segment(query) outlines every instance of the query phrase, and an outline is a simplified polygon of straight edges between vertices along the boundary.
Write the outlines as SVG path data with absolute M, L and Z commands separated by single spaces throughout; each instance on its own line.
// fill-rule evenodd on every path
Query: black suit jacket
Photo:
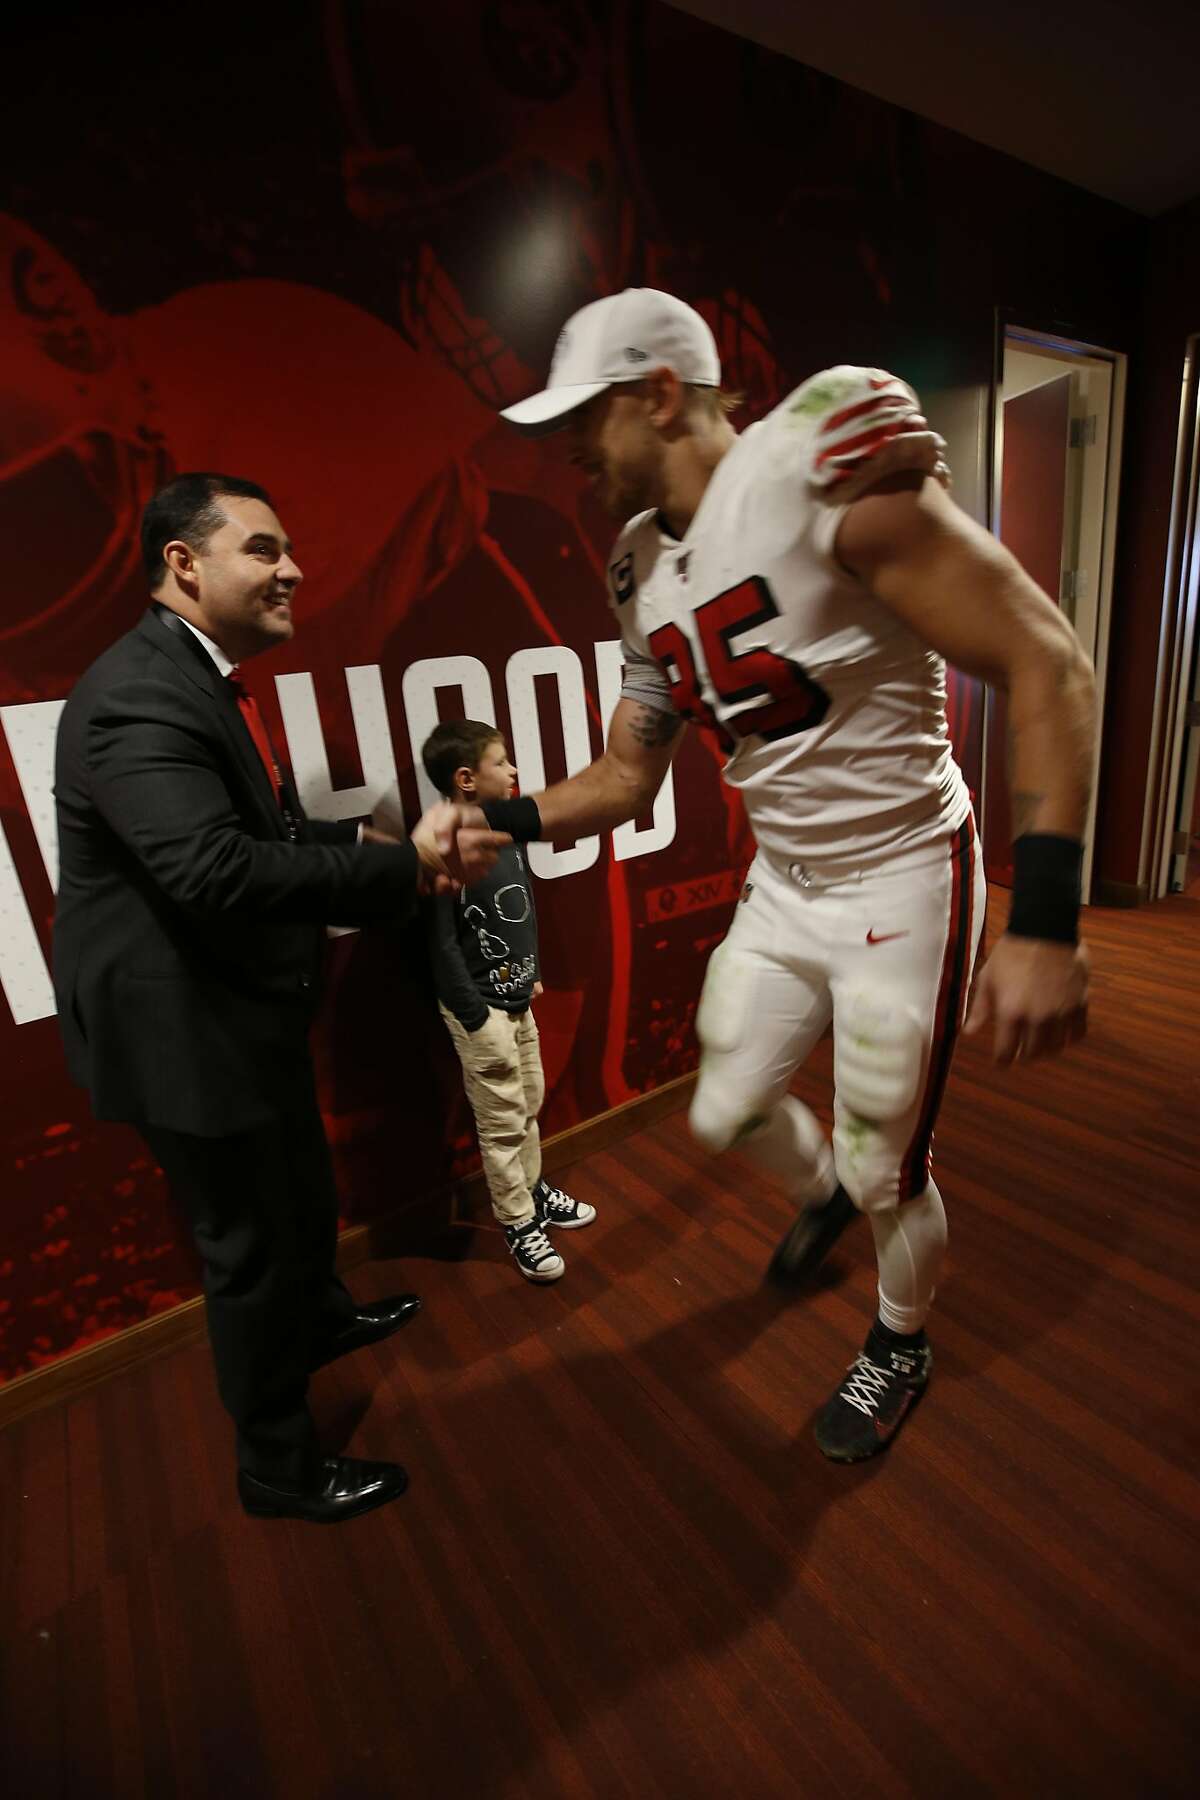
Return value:
M 415 898 L 419 864 L 412 846 L 355 845 L 355 824 L 308 821 L 289 784 L 282 809 L 229 687 L 201 645 L 169 615 L 152 607 L 135 628 L 103 654 L 79 680 L 62 713 L 57 740 L 55 785 L 61 870 L 54 930 L 54 975 L 60 1022 L 71 1076 L 90 1091 L 95 1115 L 210 1136 L 257 1128 L 273 1120 L 308 1077 L 307 1033 L 315 1003 L 323 923 L 360 924 L 407 915 Z

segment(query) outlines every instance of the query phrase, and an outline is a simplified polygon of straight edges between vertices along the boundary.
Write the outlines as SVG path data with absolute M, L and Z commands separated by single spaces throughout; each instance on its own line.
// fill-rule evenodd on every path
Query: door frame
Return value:
M 1151 767 L 1157 777 L 1148 781 L 1139 864 L 1139 881 L 1149 852 L 1148 897 L 1155 900 L 1171 892 L 1172 852 L 1184 752 L 1190 731 L 1188 716 L 1200 594 L 1200 333 L 1190 335 L 1186 344 L 1166 562 L 1155 699 L 1151 735 Z
M 1127 376 L 1127 355 L 1086 338 L 1063 336 L 1061 326 L 1049 329 L 1025 322 L 1027 315 L 1003 307 L 996 310 L 991 401 L 991 464 L 988 488 L 988 528 L 998 536 L 1003 460 L 1003 387 L 1005 342 L 1036 352 L 1040 351 L 1062 361 L 1101 362 L 1111 365 L 1110 423 L 1106 462 L 1094 664 L 1098 725 L 1103 721 L 1107 677 Z M 1092 899 L 1096 818 L 1102 730 L 1097 729 L 1091 795 L 1085 828 L 1082 892 L 1085 903 Z M 990 769 L 988 750 L 994 702 L 991 688 L 985 688 L 982 783 L 985 796 L 989 779 L 1007 780 L 1007 771 Z M 981 801 L 981 823 L 985 808 Z

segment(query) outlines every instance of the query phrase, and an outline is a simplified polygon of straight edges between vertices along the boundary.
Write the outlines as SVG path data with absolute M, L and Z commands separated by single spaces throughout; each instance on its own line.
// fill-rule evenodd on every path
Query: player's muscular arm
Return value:
M 850 506 L 839 530 L 835 551 L 840 561 L 921 638 L 955 666 L 1007 691 L 1014 838 L 1027 833 L 1052 833 L 1078 839 L 1083 835 L 1090 795 L 1096 722 L 1093 673 L 1066 619 L 1003 546 L 959 509 L 934 481 L 904 475 L 879 485 Z
M 639 815 L 654 801 L 682 737 L 683 722 L 677 715 L 622 697 L 613 714 L 604 755 L 576 775 L 534 796 L 541 818 L 543 839 L 609 830 Z
M 1015 883 L 1009 925 L 977 979 L 966 1032 L 992 1027 L 995 1061 L 1056 1055 L 1086 1031 L 1089 955 L 1077 939 L 1079 860 L 1090 792 L 1096 728 L 1094 678 L 1066 620 L 1007 552 L 955 506 L 933 482 L 898 478 L 867 493 L 847 510 L 838 534 L 837 554 L 915 634 L 957 666 L 1006 689 L 1009 699 L 1011 777 L 1013 790 Z

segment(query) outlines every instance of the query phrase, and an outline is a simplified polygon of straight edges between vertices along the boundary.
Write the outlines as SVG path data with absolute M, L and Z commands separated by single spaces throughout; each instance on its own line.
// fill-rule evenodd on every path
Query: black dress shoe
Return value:
M 387 1338 L 407 1323 L 420 1310 L 421 1302 L 417 1295 L 406 1294 L 363 1305 L 342 1319 L 335 1330 L 320 1335 L 310 1366 L 313 1371 L 351 1351 Z
M 400 1497 L 409 1485 L 406 1471 L 399 1464 L 350 1458 L 330 1457 L 323 1459 L 312 1482 L 302 1487 L 271 1484 L 239 1469 L 238 1490 L 244 1510 L 252 1516 L 294 1518 L 310 1522 L 331 1523 L 353 1518 Z

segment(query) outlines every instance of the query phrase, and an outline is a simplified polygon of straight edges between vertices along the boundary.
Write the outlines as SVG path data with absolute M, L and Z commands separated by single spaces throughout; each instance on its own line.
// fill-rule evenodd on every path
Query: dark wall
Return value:
M 752 418 L 813 370 L 839 360 L 893 367 L 939 404 L 986 409 L 998 305 L 1122 349 L 1130 346 L 1143 227 L 1124 212 L 657 4 L 444 0 L 436 7 L 331 0 L 325 6 L 59 9 L 9 36 L 0 165 L 11 178 L 0 229 L 0 559 L 6 589 L 0 623 L 0 873 L 7 1007 L 0 1005 L 6 1229 L 0 1260 L 0 1369 L 11 1374 L 138 1320 L 194 1290 L 194 1266 L 155 1172 L 129 1130 L 95 1126 L 64 1076 L 55 1023 L 44 1003 L 53 864 L 47 781 L 55 705 L 96 652 L 135 620 L 145 600 L 133 550 L 139 506 L 172 468 L 215 466 L 262 480 L 273 492 L 307 574 L 296 642 L 257 676 L 259 698 L 322 810 L 373 784 L 391 756 L 411 813 L 419 805 L 412 744 L 431 705 L 462 711 L 465 677 L 554 776 L 601 747 L 603 698 L 595 650 L 615 637 L 601 582 L 612 530 L 551 449 L 496 426 L 495 407 L 535 386 L 568 311 L 631 282 L 671 287 L 707 313 Z M 709 748 L 697 740 L 679 758 L 675 833 L 547 868 L 537 886 L 548 991 L 542 1010 L 552 1132 L 693 1067 L 694 996 L 751 846 Z M 443 1184 L 472 1158 L 468 1120 L 414 941 L 379 934 L 337 940 L 316 1052 L 348 1217 L 368 1218 Z M 979 692 L 954 680 L 951 725 L 969 780 L 978 781 Z M 275 676 L 311 677 L 314 711 L 283 717 Z M 353 716 L 348 671 L 367 669 L 371 722 Z

